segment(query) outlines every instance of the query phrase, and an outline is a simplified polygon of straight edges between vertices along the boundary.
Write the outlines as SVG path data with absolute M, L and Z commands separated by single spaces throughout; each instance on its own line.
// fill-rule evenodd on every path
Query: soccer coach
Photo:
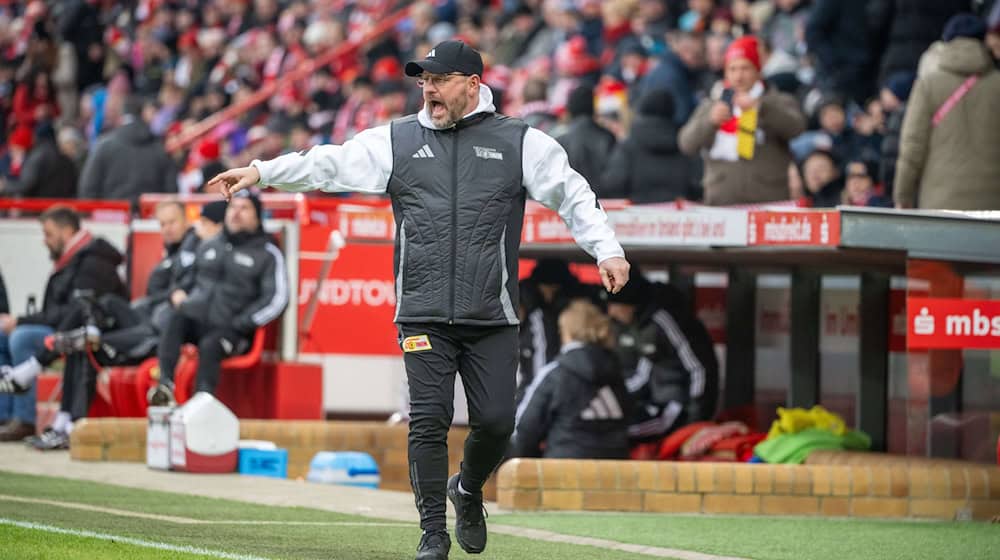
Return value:
M 389 193 L 397 227 L 394 260 L 396 299 L 395 317 L 409 385 L 411 407 L 408 448 L 410 477 L 423 532 L 416 558 L 422 560 L 446 559 L 451 545 L 446 526 L 446 494 L 457 511 L 456 538 L 466 553 L 482 553 L 487 543 L 481 488 L 504 454 L 514 423 L 515 374 L 518 361 L 518 250 L 527 195 L 559 213 L 580 246 L 597 260 L 605 289 L 617 293 L 628 280 L 630 266 L 589 185 L 569 164 L 565 151 L 554 139 L 519 120 L 496 114 L 490 89 L 480 82 L 484 64 L 479 53 L 458 40 L 436 45 L 423 60 L 407 63 L 405 70 L 422 88 L 424 105 L 420 112 L 362 132 L 342 145 L 322 145 L 220 173 L 207 186 L 219 186 L 226 197 L 259 183 L 286 191 Z M 469 405 L 470 433 L 466 440 L 461 472 L 448 479 L 447 433 L 453 417 L 454 374 L 461 374 Z

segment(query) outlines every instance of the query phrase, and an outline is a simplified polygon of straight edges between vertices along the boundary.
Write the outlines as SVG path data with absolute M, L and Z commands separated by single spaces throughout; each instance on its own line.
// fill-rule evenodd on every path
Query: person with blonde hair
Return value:
M 592 303 L 578 300 L 569 305 L 559 318 L 562 346 L 559 356 L 538 372 L 518 408 L 510 456 L 518 457 L 622 459 L 628 457 L 627 415 L 631 405 L 620 368 L 613 352 L 614 337 L 610 319 Z

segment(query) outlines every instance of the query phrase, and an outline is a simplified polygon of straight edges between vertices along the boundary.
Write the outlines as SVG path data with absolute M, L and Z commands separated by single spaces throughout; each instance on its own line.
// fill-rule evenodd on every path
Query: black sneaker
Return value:
M 27 391 L 29 387 L 23 387 L 16 382 L 11 375 L 11 366 L 0 366 L 0 393 L 15 394 L 20 394 Z
M 160 383 L 149 390 L 147 397 L 149 406 L 175 406 L 175 401 L 172 386 L 167 383 Z
M 417 551 L 416 560 L 447 560 L 450 549 L 451 543 L 448 531 L 441 530 L 437 531 L 423 532 Z
M 487 516 L 481 493 L 476 495 L 462 493 L 459 489 L 460 474 L 455 474 L 448 480 L 447 489 L 447 494 L 455 509 L 457 518 L 455 531 L 456 539 L 464 551 L 470 554 L 478 554 L 484 551 L 487 541 L 487 530 L 485 520 Z

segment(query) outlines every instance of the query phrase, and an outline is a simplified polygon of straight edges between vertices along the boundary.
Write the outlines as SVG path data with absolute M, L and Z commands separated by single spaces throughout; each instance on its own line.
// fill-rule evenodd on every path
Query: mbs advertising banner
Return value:
M 907 347 L 913 349 L 993 349 L 1000 348 L 1000 300 L 976 300 L 952 298 L 909 298 L 907 308 Z

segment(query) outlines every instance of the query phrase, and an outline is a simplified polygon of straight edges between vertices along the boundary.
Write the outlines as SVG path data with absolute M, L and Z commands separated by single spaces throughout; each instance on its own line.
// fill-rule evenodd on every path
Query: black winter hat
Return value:
M 576 282 L 576 278 L 570 271 L 566 261 L 558 258 L 543 258 L 538 261 L 529 278 L 539 284 L 556 284 L 565 285 Z
M 669 119 L 674 118 L 675 109 L 672 95 L 667 90 L 651 90 L 641 96 L 638 103 L 638 112 L 643 115 L 662 117 Z
M 985 39 L 986 31 L 985 21 L 971 13 L 960 13 L 951 17 L 946 24 L 943 31 L 942 38 L 946 43 L 956 38 L 973 38 L 981 41 Z
M 571 116 L 579 116 L 583 115 L 592 116 L 594 112 L 594 95 L 593 88 L 587 85 L 582 85 L 572 90 L 567 101 L 566 109 Z
M 201 216 L 217 224 L 220 224 L 224 222 L 225 215 L 228 204 L 225 200 L 217 200 L 204 204 L 201 209 Z

